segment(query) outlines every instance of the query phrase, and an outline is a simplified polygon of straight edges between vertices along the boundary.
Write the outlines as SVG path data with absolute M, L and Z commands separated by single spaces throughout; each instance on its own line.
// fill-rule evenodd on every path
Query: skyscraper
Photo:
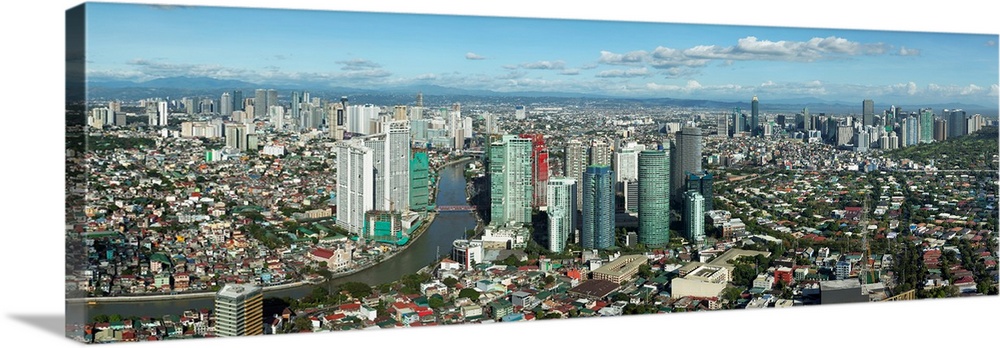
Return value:
M 602 140 L 596 140 L 591 144 L 590 151 L 590 165 L 597 166 L 612 166 L 612 151 L 611 144 Z
M 751 104 L 751 121 L 749 127 L 752 136 L 759 136 L 759 130 L 758 132 L 759 122 L 759 102 L 757 96 L 753 96 Z
M 254 96 L 254 111 L 253 115 L 255 119 L 259 119 L 263 117 L 267 111 L 267 90 L 263 89 L 256 89 Z
M 723 114 L 718 117 L 717 122 L 717 137 L 729 137 L 728 116 Z
M 707 171 L 703 170 L 703 171 L 692 173 L 688 173 L 686 180 L 686 184 L 685 191 L 697 191 L 704 199 L 704 211 L 709 211 L 714 209 L 712 200 L 714 195 L 713 188 L 713 175 Z
M 429 161 L 426 150 L 414 150 L 410 162 L 410 195 L 409 199 L 410 209 L 423 214 L 427 208 L 429 200 Z
M 577 206 L 576 205 L 576 187 L 577 183 L 574 179 L 567 177 L 555 177 L 547 182 L 547 211 L 549 231 L 548 249 L 553 252 L 562 252 L 570 235 L 576 227 Z
M 532 151 L 531 155 L 532 165 L 532 177 L 533 193 L 532 206 L 536 208 L 545 206 L 547 196 L 546 192 L 547 188 L 547 183 L 549 176 L 548 153 L 548 148 L 546 147 L 543 134 L 536 133 L 534 134 L 521 134 L 520 138 L 530 139 L 532 142 Z
M 582 207 L 582 192 L 583 174 L 586 169 L 587 165 L 586 149 L 581 141 L 573 139 L 567 142 L 564 154 L 564 166 L 563 175 L 574 179 L 577 183 L 576 188 L 577 192 L 576 197 L 577 200 L 576 207 Z
M 934 115 L 932 109 L 921 109 L 919 115 L 920 131 L 919 129 L 920 134 L 919 143 L 929 143 L 933 142 L 934 119 Z
M 267 103 L 265 107 L 268 108 L 273 105 L 278 105 L 278 95 L 276 90 L 272 89 L 268 89 L 266 95 L 266 103 Z
M 410 170 L 409 166 L 411 157 L 410 134 L 409 121 L 404 120 L 398 121 L 387 122 L 386 131 L 387 135 L 385 156 L 387 157 L 385 164 L 388 171 L 386 197 L 391 204 L 387 210 L 396 211 L 404 211 L 409 209 Z
M 215 294 L 215 314 L 216 318 L 215 329 L 215 335 L 222 337 L 263 335 L 263 296 L 261 287 L 246 284 L 227 284 Z
M 220 98 L 220 114 L 223 116 L 231 116 L 233 109 L 233 101 L 231 95 L 227 92 L 223 92 Z
M 292 94 L 290 104 L 291 116 L 292 120 L 298 124 L 298 129 L 303 129 L 303 126 L 306 122 L 300 118 L 300 108 L 301 98 L 298 91 L 293 91 Z
M 168 117 L 169 113 L 168 109 L 168 105 L 166 101 L 158 101 L 157 104 L 158 126 L 163 127 L 168 126 Z
M 613 173 L 609 166 L 588 166 L 584 174 L 583 185 L 583 195 L 581 242 L 582 246 L 587 249 L 606 249 L 614 245 L 615 209 L 615 201 L 613 187 Z
M 489 163 L 491 206 L 491 215 L 490 224 L 500 226 L 509 223 L 527 224 L 531 222 L 531 204 L 533 195 L 532 184 L 532 165 L 531 158 L 532 144 L 530 139 L 521 138 L 513 135 L 504 135 L 500 140 L 491 144 L 488 151 Z
M 740 133 L 744 131 L 742 126 L 741 113 L 741 109 L 737 107 L 733 109 L 731 116 L 732 120 L 732 137 L 737 137 Z
M 873 100 L 869 99 L 865 99 L 863 102 L 863 110 L 862 114 L 863 126 L 875 126 L 874 117 L 874 104 Z
M 365 213 L 374 209 L 374 189 L 375 183 L 374 160 L 374 151 L 364 146 L 362 140 L 354 140 L 337 143 L 336 147 L 337 155 L 337 178 L 336 197 L 337 201 L 336 224 L 353 234 L 360 235 L 363 230 Z
M 656 247 L 666 245 L 669 241 L 670 213 L 670 155 L 664 150 L 646 150 L 640 152 L 638 156 L 638 210 L 639 228 L 638 232 L 639 242 L 647 246 Z
M 525 107 L 521 105 L 517 105 L 516 107 L 515 105 L 515 119 L 518 120 L 523 120 L 526 118 L 526 114 Z
M 680 203 L 682 199 L 687 173 L 692 173 L 701 172 L 702 168 L 702 142 L 701 129 L 696 127 L 684 127 L 677 133 L 676 140 L 676 150 L 671 150 L 671 189 L 670 191 L 675 202 Z M 678 209 L 682 206 L 678 204 Z
M 685 224 L 686 238 L 693 243 L 699 243 L 703 242 L 705 238 L 704 223 L 704 199 L 701 194 L 696 191 L 687 191 L 685 194 L 685 216 L 684 220 Z
M 244 99 L 242 90 L 234 90 L 231 95 L 232 103 L 232 111 L 244 111 Z

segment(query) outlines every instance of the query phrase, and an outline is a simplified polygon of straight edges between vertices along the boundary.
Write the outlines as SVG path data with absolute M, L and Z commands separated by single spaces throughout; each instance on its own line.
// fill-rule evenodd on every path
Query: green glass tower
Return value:
M 510 223 L 526 224 L 531 222 L 531 205 L 533 196 L 532 181 L 532 140 L 512 135 L 504 135 L 501 140 L 491 144 L 489 150 L 490 193 L 491 201 L 490 224 L 497 225 L 503 225 Z
M 410 160 L 410 180 L 409 201 L 410 209 L 422 214 L 426 212 L 429 200 L 429 160 L 426 152 L 422 151 L 414 151 Z
M 698 191 L 687 191 L 685 194 L 685 225 L 686 237 L 690 242 L 699 244 L 705 241 L 704 216 L 704 198 Z
M 614 246 L 615 209 L 614 180 L 614 172 L 607 166 L 589 166 L 584 173 L 581 242 L 583 247 L 589 249 L 606 249 Z
M 665 245 L 669 242 L 670 210 L 670 157 L 666 151 L 658 150 L 648 150 L 639 152 L 638 161 L 638 213 L 639 227 L 638 234 L 639 242 L 647 246 L 656 247 Z

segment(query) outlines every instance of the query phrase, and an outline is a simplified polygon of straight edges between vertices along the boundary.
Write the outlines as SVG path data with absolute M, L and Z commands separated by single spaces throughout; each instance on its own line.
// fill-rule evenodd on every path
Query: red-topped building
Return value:
M 546 206 L 547 189 L 547 184 L 549 176 L 548 150 L 545 143 L 543 134 L 521 134 L 520 138 L 531 139 L 533 147 L 532 152 L 532 172 L 533 194 L 532 207 L 536 208 Z

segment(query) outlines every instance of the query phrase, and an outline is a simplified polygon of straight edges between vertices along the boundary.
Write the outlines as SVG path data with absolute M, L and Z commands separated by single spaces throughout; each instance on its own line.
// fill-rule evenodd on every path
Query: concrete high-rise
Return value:
M 254 111 L 253 115 L 255 119 L 259 119 L 263 117 L 267 111 L 267 90 L 263 89 L 256 89 L 255 91 L 253 104 L 254 106 Z
M 278 95 L 276 90 L 272 89 L 268 89 L 266 95 L 266 106 L 264 107 L 268 108 L 273 105 L 279 105 L 278 102 Z
M 712 200 L 714 196 L 713 185 L 714 179 L 712 174 L 703 170 L 703 171 L 687 174 L 686 181 L 685 191 L 697 191 L 704 199 L 704 211 L 710 211 L 714 209 Z
M 734 108 L 731 114 L 732 123 L 731 136 L 734 137 L 740 136 L 740 133 L 744 131 L 744 129 L 742 126 L 743 122 L 741 116 L 741 108 Z
M 223 337 L 263 335 L 263 300 L 262 287 L 246 284 L 227 284 L 215 294 L 215 335 Z
M 532 183 L 532 163 L 531 159 L 532 145 L 531 140 L 512 135 L 503 135 L 499 141 L 491 143 L 488 151 L 489 161 L 490 190 L 491 205 L 490 224 L 500 226 L 510 223 L 526 224 L 531 222 L 531 204 L 533 196 Z
M 609 166 L 589 166 L 584 174 L 583 185 L 583 195 L 581 243 L 585 249 L 606 249 L 614 246 L 615 210 L 615 201 L 613 185 L 613 173 Z
M 163 127 L 168 126 L 168 117 L 169 113 L 168 109 L 168 105 L 166 101 L 158 101 L 157 104 L 158 126 Z
M 337 178 L 336 197 L 337 201 L 336 224 L 351 233 L 357 235 L 362 234 L 365 220 L 365 213 L 374 209 L 374 191 L 375 183 L 374 160 L 374 150 L 365 147 L 361 139 L 337 143 L 336 147 L 337 155 Z
M 874 117 L 874 104 L 873 100 L 869 99 L 865 99 L 863 102 L 862 118 L 863 126 L 875 126 Z
M 597 140 L 592 143 L 590 149 L 590 165 L 595 166 L 612 166 L 612 148 L 611 144 L 602 140 Z
M 728 128 L 729 120 L 729 115 L 720 115 L 717 119 L 717 137 L 729 137 L 729 126 Z
M 547 212 L 549 230 L 548 237 L 548 249 L 553 252 L 562 252 L 565 248 L 567 241 L 576 227 L 577 208 L 576 203 L 576 187 L 577 183 L 574 179 L 567 177 L 554 177 L 548 181 L 546 193 L 547 195 Z
M 563 175 L 574 179 L 577 183 L 577 192 L 576 196 L 577 202 L 577 207 L 582 207 L 582 192 L 583 174 L 587 166 L 586 148 L 584 147 L 583 143 L 576 139 L 572 139 L 567 142 L 564 153 L 564 164 Z
M 749 129 L 752 136 L 759 136 L 760 134 L 759 129 L 758 131 L 759 125 L 759 102 L 757 96 L 753 96 L 751 103 L 751 120 L 749 125 Z
M 532 207 L 537 208 L 546 206 L 546 197 L 547 183 L 549 176 L 548 154 L 549 153 L 542 134 L 536 133 L 534 134 L 521 134 L 520 138 L 530 139 L 532 142 L 532 151 L 531 155 L 532 165 L 532 178 L 533 192 Z
M 387 148 L 385 152 L 386 159 L 387 181 L 386 199 L 390 202 L 389 211 L 404 211 L 409 209 L 410 170 L 409 166 L 411 157 L 410 134 L 409 120 L 387 122 L 386 130 L 387 138 L 385 144 Z
M 702 171 L 702 140 L 701 129 L 696 127 L 683 127 L 680 132 L 676 133 L 676 150 L 672 149 L 670 153 L 671 167 L 671 193 L 675 202 L 680 203 L 684 189 L 687 173 L 694 173 Z
M 652 247 L 657 247 L 665 245 L 669 242 L 670 214 L 670 155 L 664 150 L 647 150 L 639 153 L 638 158 L 638 213 L 639 227 L 638 231 L 639 243 Z
M 224 92 L 220 98 L 220 114 L 223 116 L 231 116 L 233 109 L 233 101 L 231 96 L 228 92 Z
M 699 244 L 705 241 L 704 216 L 704 199 L 701 194 L 696 191 L 687 191 L 685 194 L 685 215 L 684 219 L 685 227 L 685 236 L 690 242 Z

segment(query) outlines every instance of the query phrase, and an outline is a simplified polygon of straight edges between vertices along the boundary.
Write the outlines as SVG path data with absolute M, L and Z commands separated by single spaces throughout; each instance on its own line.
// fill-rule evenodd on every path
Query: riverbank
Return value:
M 139 302 L 160 302 L 176 300 L 192 300 L 214 298 L 216 291 L 199 291 L 186 293 L 130 296 L 98 297 L 66 298 L 66 304 L 105 304 Z M 347 277 L 384 263 L 403 253 L 413 245 L 422 237 L 433 224 L 438 214 L 436 211 L 430 211 L 424 223 L 412 234 L 409 242 L 377 262 L 366 264 L 358 268 L 333 274 L 333 277 L 323 281 L 325 282 Z M 316 285 L 315 283 L 302 280 L 294 282 L 263 287 L 264 292 L 276 291 Z M 459 160 L 451 161 L 441 168 L 462 163 L 472 158 L 465 158 Z M 368 284 L 373 286 L 379 284 Z

